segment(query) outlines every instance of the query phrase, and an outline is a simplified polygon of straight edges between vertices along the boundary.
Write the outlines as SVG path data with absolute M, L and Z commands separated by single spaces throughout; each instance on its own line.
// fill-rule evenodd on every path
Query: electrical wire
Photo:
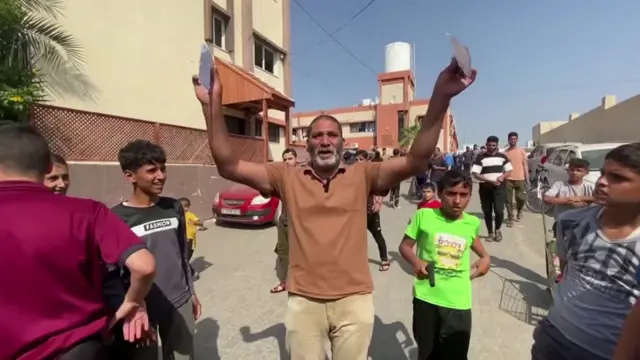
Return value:
M 364 67 L 376 75 L 378 74 L 377 72 L 363 61 L 352 52 L 343 44 L 330 32 L 302 5 L 297 0 L 293 0 L 296 5 L 325 33 L 338 45 L 354 59 Z
M 367 4 L 358 11 L 349 19 L 333 31 L 330 35 L 335 35 L 342 30 L 354 20 L 358 17 L 368 8 L 378 0 L 370 0 Z M 296 55 L 304 53 L 329 41 L 327 39 L 323 39 L 308 47 L 302 50 L 296 52 L 291 55 Z

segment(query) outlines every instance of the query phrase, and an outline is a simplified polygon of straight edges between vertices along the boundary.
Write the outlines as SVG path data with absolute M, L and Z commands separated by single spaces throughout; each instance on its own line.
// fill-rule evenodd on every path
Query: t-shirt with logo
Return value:
M 414 279 L 414 296 L 418 299 L 435 305 L 452 309 L 463 310 L 471 309 L 472 303 L 472 288 L 470 276 L 470 248 L 479 233 L 480 221 L 477 217 L 464 213 L 458 220 L 451 220 L 444 217 L 439 209 L 420 209 L 414 215 L 406 230 L 405 235 L 410 238 L 415 240 L 417 244 L 417 256 L 424 261 L 434 263 L 435 277 L 435 287 L 431 287 L 428 279 Z
M 176 307 L 182 306 L 189 300 L 193 293 L 193 281 L 188 264 L 188 257 L 184 211 L 181 204 L 174 198 L 161 197 L 154 206 L 141 208 L 128 206 L 123 203 L 119 204 L 112 208 L 113 212 L 125 221 L 136 235 L 143 240 L 156 259 L 156 273 L 153 286 L 146 299 L 149 315 L 154 320 Z M 129 285 L 129 277 L 125 270 L 121 277 L 125 288 Z
M 557 221 L 556 236 L 558 256 L 567 262 L 562 281 L 558 284 L 553 306 L 550 310 L 547 318 L 565 337 L 581 347 L 605 359 L 612 359 L 625 319 L 640 296 L 640 286 L 636 280 L 638 266 L 640 265 L 640 228 L 624 239 L 610 241 L 600 230 L 599 221 L 603 208 L 597 205 L 563 212 Z

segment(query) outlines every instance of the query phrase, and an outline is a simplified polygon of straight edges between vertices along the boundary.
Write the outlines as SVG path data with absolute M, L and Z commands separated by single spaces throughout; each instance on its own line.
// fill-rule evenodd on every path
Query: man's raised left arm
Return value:
M 414 140 L 410 150 L 405 157 L 394 157 L 388 161 L 380 163 L 380 168 L 372 188 L 374 192 L 381 193 L 396 185 L 405 179 L 426 171 L 430 160 L 436 148 L 451 99 L 463 91 L 475 81 L 477 71 L 473 69 L 470 77 L 460 77 L 461 72 L 456 61 L 453 58 L 451 63 L 441 72 L 436 81 L 426 114 L 420 124 L 420 129 Z

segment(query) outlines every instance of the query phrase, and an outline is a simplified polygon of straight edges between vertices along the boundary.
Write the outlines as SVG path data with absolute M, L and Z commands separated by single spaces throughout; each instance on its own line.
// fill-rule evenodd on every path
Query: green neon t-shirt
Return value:
M 471 309 L 472 303 L 472 287 L 470 277 L 470 248 L 479 233 L 480 225 L 480 220 L 475 216 L 464 213 L 459 220 L 451 220 L 444 218 L 439 209 L 420 209 L 414 215 L 405 233 L 406 236 L 415 240 L 417 244 L 417 256 L 424 261 L 434 263 L 435 275 L 435 287 L 430 286 L 428 279 L 423 280 L 415 279 L 414 284 L 414 296 L 421 300 L 435 305 L 453 309 L 464 310 Z

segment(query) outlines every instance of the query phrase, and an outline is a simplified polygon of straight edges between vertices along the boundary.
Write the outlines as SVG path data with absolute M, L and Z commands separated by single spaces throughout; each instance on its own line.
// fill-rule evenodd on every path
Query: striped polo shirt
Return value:
M 491 180 L 496 180 L 500 176 L 507 172 L 512 170 L 512 166 L 507 156 L 500 152 L 497 151 L 492 154 L 485 152 L 482 153 L 477 156 L 471 170 L 473 174 L 480 174 Z

